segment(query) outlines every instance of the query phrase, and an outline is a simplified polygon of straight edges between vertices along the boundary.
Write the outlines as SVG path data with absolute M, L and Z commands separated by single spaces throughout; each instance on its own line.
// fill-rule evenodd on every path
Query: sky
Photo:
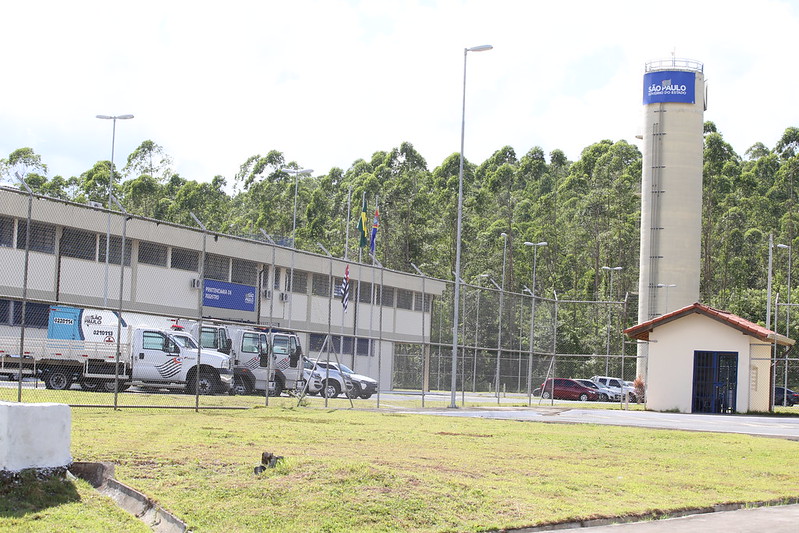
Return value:
M 604 139 L 636 143 L 643 124 L 642 89 L 646 62 L 682 57 L 702 62 L 709 94 L 706 114 L 740 156 L 757 141 L 773 148 L 786 128 L 799 126 L 799 72 L 795 58 L 795 36 L 799 31 L 799 0 L 648 1 L 414 0 L 107 1 L 28 1 L 6 3 L 0 23 L 0 48 L 4 73 L 0 94 L 0 159 L 19 147 L 31 147 L 48 166 L 48 175 L 77 176 L 112 154 L 112 122 L 95 116 L 133 114 L 135 118 L 117 122 L 113 145 L 115 165 L 122 168 L 128 155 L 145 140 L 152 140 L 173 158 L 173 169 L 188 180 L 207 181 L 220 174 L 232 187 L 236 171 L 251 156 L 280 150 L 287 160 L 320 175 L 411 142 L 432 170 L 460 149 L 465 48 L 490 44 L 493 50 L 467 54 L 464 153 L 467 160 L 479 164 L 503 146 L 511 146 L 519 158 L 536 145 L 548 154 L 557 148 L 577 161 L 583 148 Z

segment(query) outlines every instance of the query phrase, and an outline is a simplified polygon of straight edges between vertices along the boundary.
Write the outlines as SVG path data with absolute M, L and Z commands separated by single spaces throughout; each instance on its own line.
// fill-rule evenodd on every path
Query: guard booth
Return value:
M 676 410 L 687 413 L 740 413 L 770 411 L 773 387 L 772 368 L 772 354 L 776 346 L 793 346 L 793 340 L 736 315 L 698 303 L 695 303 L 624 330 L 625 335 L 647 344 L 645 368 L 646 404 L 648 409 L 662 411 Z

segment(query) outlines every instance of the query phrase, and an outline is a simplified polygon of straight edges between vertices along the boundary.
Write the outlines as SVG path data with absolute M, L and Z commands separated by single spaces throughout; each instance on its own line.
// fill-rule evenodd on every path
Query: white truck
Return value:
M 65 390 L 77 383 L 85 390 L 123 391 L 132 385 L 155 388 L 180 388 L 192 393 L 209 394 L 230 392 L 233 384 L 233 365 L 230 357 L 217 351 L 201 350 L 190 336 L 166 329 L 141 325 L 131 326 L 123 320 L 120 326 L 116 312 L 60 306 L 50 306 L 47 338 L 26 339 L 24 357 L 5 357 L 5 364 L 12 360 L 22 361 L 23 377 L 29 368 L 31 374 L 42 380 L 48 389 Z M 0 344 L 5 352 L 12 353 L 20 339 L 1 339 Z M 119 345 L 119 358 L 117 364 L 117 349 Z M 118 330 L 121 334 L 117 344 Z
M 269 396 L 279 396 L 285 389 L 299 394 L 308 390 L 317 391 L 322 387 L 319 373 L 312 373 L 306 386 L 302 350 L 298 336 L 293 332 L 265 327 L 210 323 L 203 323 L 202 330 L 198 332 L 198 323 L 187 324 L 189 332 L 200 340 L 202 347 L 228 353 L 233 361 L 234 373 L 234 391 L 238 394 L 249 394 L 255 391 L 265 392 L 268 386 Z

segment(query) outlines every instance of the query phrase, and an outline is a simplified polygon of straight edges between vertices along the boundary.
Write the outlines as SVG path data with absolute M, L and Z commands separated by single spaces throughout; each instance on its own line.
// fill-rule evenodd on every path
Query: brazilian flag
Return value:
M 367 210 L 367 204 L 365 198 L 364 199 L 362 209 L 357 227 L 360 237 L 360 247 L 365 247 L 369 245 L 369 228 Z

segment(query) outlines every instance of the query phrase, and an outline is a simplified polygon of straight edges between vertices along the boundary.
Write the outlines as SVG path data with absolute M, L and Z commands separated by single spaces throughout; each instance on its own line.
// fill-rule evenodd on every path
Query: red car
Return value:
M 588 400 L 595 401 L 599 400 L 599 395 L 596 390 L 587 387 L 572 379 L 562 378 L 548 378 L 541 386 L 541 396 L 544 400 L 552 398 L 557 399 L 588 401 Z

